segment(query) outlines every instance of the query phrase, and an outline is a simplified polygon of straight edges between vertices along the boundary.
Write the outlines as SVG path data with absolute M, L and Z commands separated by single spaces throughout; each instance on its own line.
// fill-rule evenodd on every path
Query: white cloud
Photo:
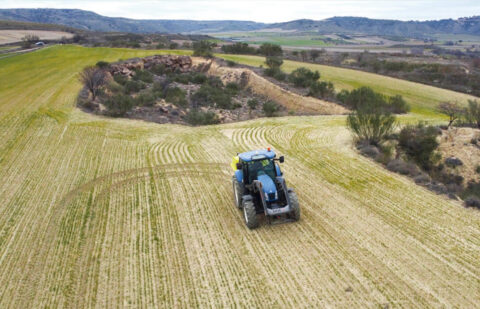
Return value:
M 321 19 L 336 16 L 360 16 L 377 18 L 409 20 L 413 19 L 418 20 L 452 18 L 456 18 L 464 16 L 480 15 L 480 5 L 478 1 L 466 0 L 425 0 L 421 1 L 407 0 L 402 1 L 374 0 L 302 0 L 298 1 L 276 0 L 245 0 L 241 1 L 219 0 L 139 0 L 135 1 L 115 0 L 70 0 L 64 1 L 42 0 L 27 0 L 19 2 L 18 0 L 0 0 L 0 8 L 34 7 L 65 8 L 75 8 L 93 11 L 106 16 L 117 16 L 142 19 L 180 19 L 213 20 L 227 19 L 272 22 L 285 21 L 302 18 Z

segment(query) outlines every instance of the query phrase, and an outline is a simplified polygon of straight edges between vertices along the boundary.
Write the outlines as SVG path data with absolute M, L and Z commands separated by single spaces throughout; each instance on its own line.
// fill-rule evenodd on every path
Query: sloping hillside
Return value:
M 291 307 L 300 308 L 323 307 L 450 307 L 475 308 L 480 302 L 480 213 L 434 194 L 358 155 L 354 149 L 342 116 L 292 117 L 265 119 L 225 125 L 194 128 L 172 125 L 158 125 L 140 121 L 107 119 L 83 113 L 74 107 L 79 85 L 76 74 L 85 66 L 101 60 L 112 61 L 158 53 L 154 51 L 59 46 L 0 60 L 0 218 L 0 308 L 62 307 Z M 236 152 L 270 145 L 287 158 L 283 167 L 287 181 L 297 191 L 302 208 L 302 219 L 297 223 L 269 226 L 250 231 L 244 225 L 242 215 L 233 204 L 229 161 Z

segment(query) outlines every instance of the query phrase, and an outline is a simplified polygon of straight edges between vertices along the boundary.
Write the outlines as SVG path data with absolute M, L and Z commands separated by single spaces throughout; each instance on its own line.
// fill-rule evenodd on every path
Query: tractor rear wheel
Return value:
M 242 199 L 243 193 L 244 191 L 242 186 L 238 181 L 235 176 L 233 176 L 232 181 L 233 187 L 233 191 L 235 204 L 237 208 L 242 209 Z
M 244 201 L 243 204 L 243 210 L 245 222 L 248 228 L 250 229 L 254 229 L 258 227 L 259 226 L 259 222 L 257 216 L 255 207 L 253 202 L 251 201 Z
M 300 208 L 298 198 L 295 192 L 293 191 L 291 191 L 287 194 L 289 195 L 290 205 L 292 210 L 290 214 L 290 217 L 295 221 L 301 220 L 300 219 Z

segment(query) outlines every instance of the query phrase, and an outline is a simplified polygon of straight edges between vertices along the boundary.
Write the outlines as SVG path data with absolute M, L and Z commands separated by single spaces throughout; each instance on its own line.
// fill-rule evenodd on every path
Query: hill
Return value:
M 319 21 L 304 19 L 282 23 L 269 24 L 265 29 L 274 28 L 286 30 L 305 31 L 315 31 L 321 33 L 366 34 L 371 35 L 388 35 L 406 37 L 427 37 L 436 34 L 461 34 L 480 35 L 480 17 L 461 18 L 456 20 L 450 19 L 434 21 L 410 21 L 388 20 L 373 19 L 358 17 L 335 17 Z
M 385 35 L 411 37 L 430 37 L 436 34 L 459 34 L 480 35 L 480 16 L 456 19 L 450 19 L 431 21 L 406 21 L 373 19 L 358 17 L 335 17 L 323 20 L 313 20 L 303 19 L 280 23 L 267 24 L 248 21 L 235 21 L 229 20 L 207 21 L 179 20 L 138 20 L 125 18 L 107 17 L 88 11 L 73 9 L 0 9 L 0 19 L 53 24 L 59 24 L 86 30 L 112 32 L 151 33 L 161 32 L 168 33 L 210 33 L 217 32 L 267 30 L 276 29 L 291 30 L 299 32 L 337 33 L 344 34 Z
M 7 20 L 12 20 L 41 23 L 68 25 L 68 26 L 80 29 L 87 30 L 109 32 L 152 33 L 201 33 L 231 31 L 241 30 L 245 31 L 256 30 L 264 26 L 264 24 L 247 21 L 204 21 L 182 20 L 139 20 L 123 18 L 107 17 L 88 11 L 73 9 L 0 9 L 0 19 Z
M 75 46 L 56 46 L 31 53 L 0 60 L 0 179 L 0 308 L 60 307 L 264 307 L 451 307 L 474 308 L 480 301 L 480 213 L 437 195 L 357 154 L 345 125 L 345 116 L 290 117 L 258 120 L 224 125 L 192 128 L 175 125 L 161 125 L 126 119 L 113 119 L 86 114 L 75 108 L 75 98 L 81 86 L 76 79 L 82 68 L 100 60 L 113 61 L 152 54 L 160 52 L 126 49 L 86 48 Z M 268 226 L 250 232 L 244 225 L 242 215 L 233 204 L 229 162 L 236 152 L 270 145 L 287 157 L 283 167 L 289 185 L 296 189 L 302 208 L 302 218 L 298 223 Z

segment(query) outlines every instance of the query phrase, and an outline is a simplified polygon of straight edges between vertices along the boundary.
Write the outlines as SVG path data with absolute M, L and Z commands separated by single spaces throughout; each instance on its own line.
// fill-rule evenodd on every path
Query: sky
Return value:
M 129 0 L 67 0 L 63 1 L 45 0 L 0 0 L 0 8 L 73 8 L 89 10 L 105 16 L 141 19 L 182 19 L 205 20 L 248 20 L 260 22 L 279 22 L 305 18 L 318 20 L 336 16 L 359 16 L 373 18 L 409 20 L 428 20 L 463 17 L 480 15 L 480 0 L 402 0 L 304 0 L 295 1 L 281 0 L 243 0 L 239 1 L 223 0 Z

